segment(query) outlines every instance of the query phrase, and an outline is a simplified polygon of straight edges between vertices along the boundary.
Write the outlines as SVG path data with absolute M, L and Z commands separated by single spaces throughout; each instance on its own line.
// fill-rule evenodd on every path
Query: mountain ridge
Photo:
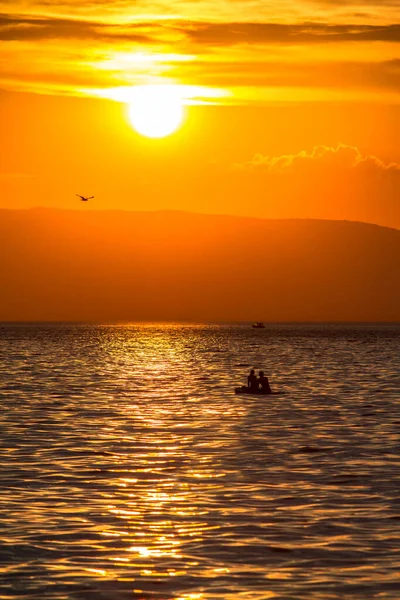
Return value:
M 347 321 L 400 322 L 400 287 L 398 272 L 400 257 L 400 230 L 362 222 L 312 219 L 268 219 L 194 213 L 179 211 L 109 211 L 36 208 L 22 210 L 0 209 L 0 271 L 2 275 L 2 293 L 0 297 L 0 320 L 119 321 L 146 320 L 179 321 L 250 321 L 255 320 L 293 322 Z
M 84 214 L 100 214 L 109 213 L 113 214 L 142 215 L 184 215 L 196 217 L 215 218 L 225 218 L 235 220 L 240 220 L 270 222 L 316 222 L 339 223 L 351 223 L 396 231 L 400 231 L 398 228 L 360 220 L 341 219 L 307 218 L 300 217 L 284 218 L 275 218 L 240 215 L 224 213 L 202 213 L 191 211 L 172 209 L 162 209 L 145 211 L 141 210 L 139 211 L 123 209 L 92 209 L 86 210 L 86 206 L 83 211 L 77 208 L 61 208 L 41 206 L 33 206 L 35 207 L 13 209 L 15 208 L 0 208 L 0 217 L 2 212 L 11 212 L 26 213 L 30 212 L 37 213 L 44 212 Z

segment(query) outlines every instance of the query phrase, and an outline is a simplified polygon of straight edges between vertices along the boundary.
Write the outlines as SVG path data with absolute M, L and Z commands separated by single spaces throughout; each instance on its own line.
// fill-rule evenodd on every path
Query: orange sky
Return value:
M 173 209 L 270 217 L 318 217 L 367 221 L 400 228 L 400 49 L 399 0 L 322 0 L 318 1 L 253 0 L 138 2 L 0 0 L 0 129 L 0 207 L 21 208 L 41 205 L 85 210 L 115 208 L 138 210 Z M 133 86 L 173 84 L 187 104 L 183 127 L 166 139 L 147 139 L 134 131 L 128 119 L 127 105 L 119 100 L 127 99 Z M 96 195 L 92 204 L 82 206 L 74 194 Z

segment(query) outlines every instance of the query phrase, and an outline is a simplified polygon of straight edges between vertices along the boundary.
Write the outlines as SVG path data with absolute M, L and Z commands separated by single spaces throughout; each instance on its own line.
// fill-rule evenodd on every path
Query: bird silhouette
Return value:
M 78 196 L 81 200 L 81 201 L 85 202 L 93 198 L 94 198 L 94 196 L 90 197 L 85 197 L 78 194 L 75 195 Z

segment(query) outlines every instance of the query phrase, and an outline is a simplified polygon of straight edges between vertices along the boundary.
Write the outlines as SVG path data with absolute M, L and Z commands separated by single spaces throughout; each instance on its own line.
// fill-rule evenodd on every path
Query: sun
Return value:
M 179 126 L 183 119 L 183 108 L 182 101 L 176 92 L 169 86 L 152 86 L 139 86 L 135 88 L 132 99 L 129 104 L 129 114 L 130 120 L 135 130 L 139 133 L 147 137 L 154 138 L 160 138 L 165 137 L 173 133 Z

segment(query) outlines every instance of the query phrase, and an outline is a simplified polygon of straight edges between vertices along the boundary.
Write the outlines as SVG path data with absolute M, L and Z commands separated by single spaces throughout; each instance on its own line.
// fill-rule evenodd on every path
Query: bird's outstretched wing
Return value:
M 76 194 L 76 196 L 82 199 L 84 199 L 84 197 L 80 195 Z
M 92 197 L 88 197 L 87 200 L 95 198 L 94 197 L 93 195 Z

